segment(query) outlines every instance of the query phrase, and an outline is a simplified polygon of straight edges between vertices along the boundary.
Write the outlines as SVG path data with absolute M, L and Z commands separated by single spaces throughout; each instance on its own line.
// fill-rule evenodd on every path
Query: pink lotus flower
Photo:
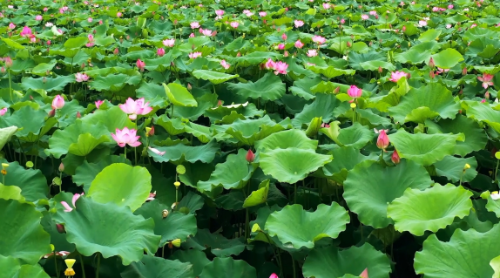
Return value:
M 40 15 L 37 15 L 35 18 L 36 21 L 42 21 L 43 19 L 44 18 Z
M 368 273 L 368 269 L 366 268 L 359 276 L 362 278 L 369 278 Z
M 9 68 L 13 66 L 13 61 L 11 57 L 9 56 L 8 56 L 3 59 L 5 64 L 6 68 Z
M 75 76 L 75 78 L 77 82 L 81 82 L 88 81 L 89 77 L 89 76 L 84 73 L 83 74 L 81 73 L 76 73 Z
M 190 59 L 195 59 L 202 56 L 202 53 L 200 52 L 192 52 L 194 53 L 189 53 L 189 55 L 188 55 Z
M 211 36 L 213 35 L 213 31 L 207 29 L 203 29 L 199 28 L 201 29 L 201 33 L 205 36 Z
M 363 14 L 362 16 L 361 14 L 361 19 L 364 20 L 368 20 L 369 19 L 369 15 Z
M 173 47 L 175 43 L 175 39 L 167 39 L 162 41 L 163 45 L 167 46 L 168 47 Z
M 418 24 L 419 27 L 422 27 L 427 26 L 427 21 L 423 20 L 420 20 Z
M 140 98 L 135 101 L 131 98 L 128 98 L 125 103 L 126 104 L 120 104 L 119 106 L 122 111 L 129 115 L 129 119 L 131 120 L 135 120 L 137 119 L 137 115 L 146 115 L 150 113 L 153 109 L 153 108 L 149 106 L 149 102 L 145 102 L 144 98 Z
M 149 147 L 147 148 L 152 151 L 154 153 L 158 155 L 162 156 L 166 153 L 165 151 L 161 151 L 155 148 Z
M 373 16 L 376 16 L 377 14 L 377 12 L 375 11 L 370 11 L 369 14 Z
M 65 104 L 65 100 L 64 99 L 61 95 L 58 95 L 53 99 L 52 104 L 52 108 L 55 109 L 59 109 L 63 108 Z
M 254 161 L 255 157 L 255 155 L 251 149 L 250 148 L 247 152 L 246 157 L 247 162 L 251 163 L 252 162 Z
M 389 130 L 384 130 L 384 129 L 377 131 L 375 128 L 375 131 L 379 134 L 376 144 L 378 148 L 385 150 L 389 145 L 389 139 L 386 132 Z
M 273 273 L 272 273 L 269 278 L 279 278 L 277 274 Z
M 313 35 L 312 41 L 316 43 L 321 45 L 322 44 L 326 42 L 326 39 L 325 38 L 321 36 L 315 35 L 314 37 Z
M 448 4 L 448 9 L 453 9 L 454 7 L 454 5 L 450 4 L 449 6 Z
M 361 97 L 363 91 L 356 86 L 355 85 L 351 85 L 347 92 L 349 96 L 353 98 L 357 98 Z
M 301 49 L 304 45 L 300 40 L 300 39 L 296 41 L 294 45 L 296 46 L 294 47 Z
M 275 68 L 275 75 L 282 74 L 287 74 L 287 73 L 288 64 L 285 62 L 278 61 L 280 62 L 276 62 L 275 65 L 274 70 Z
M 260 11 L 262 12 L 259 12 L 259 16 L 261 17 L 265 17 L 267 14 L 268 13 L 264 11 Z
M 286 33 L 283 33 L 282 36 L 281 36 L 284 41 L 288 40 L 287 39 L 287 37 Z
M 144 71 L 145 66 L 147 66 L 144 64 L 146 63 L 141 60 L 139 58 L 136 63 L 137 67 L 141 70 L 139 71 Z
M 117 16 L 116 14 L 117 17 L 122 17 L 122 13 L 121 12 L 117 12 Z
M 482 77 L 479 76 L 478 78 L 482 83 L 483 81 L 482 86 L 485 89 L 489 88 L 488 87 L 493 85 L 493 82 L 490 81 L 495 77 L 491 74 L 484 73 Z
M 116 134 L 110 134 L 120 147 L 124 147 L 128 145 L 132 147 L 137 147 L 141 145 L 141 142 L 138 141 L 140 137 L 136 135 L 137 133 L 138 132 L 134 129 L 130 129 L 130 130 L 126 127 L 124 127 L 123 130 L 116 129 Z
M 95 102 L 96 108 L 99 109 L 99 107 L 105 102 L 102 100 L 98 100 L 96 101 Z
M 301 20 L 294 20 L 294 24 L 296 28 L 302 27 L 304 24 L 305 23 Z
M 154 192 L 149 194 L 148 199 L 147 197 L 146 202 L 151 201 L 153 201 L 155 199 L 156 195 L 156 191 Z
M 220 63 L 222 67 L 223 66 L 225 69 L 229 69 L 230 68 L 230 64 L 228 63 L 224 60 L 223 59 Z
M 216 10 L 215 12 L 217 16 L 221 16 L 224 15 L 225 11 L 224 13 L 224 10 Z
M 88 37 L 88 43 L 86 45 L 87 47 L 91 47 L 94 46 L 94 38 L 92 34 L 89 34 Z
M 326 123 L 322 123 L 321 126 L 323 128 L 330 128 L 330 125 Z
M 318 55 L 318 53 L 316 49 L 309 49 L 307 53 L 307 56 L 310 57 L 314 57 Z
M 200 24 L 197 22 L 194 22 L 190 23 L 190 27 L 193 29 L 197 29 L 200 28 Z
M 278 49 L 281 50 L 283 50 L 285 48 L 285 44 L 281 43 L 278 45 Z
M 398 164 L 400 161 L 400 157 L 397 151 L 398 150 L 394 150 L 392 156 L 391 155 L 391 160 L 394 164 Z M 367 275 L 366 277 L 368 277 Z
M 33 35 L 31 28 L 30 28 L 26 26 L 24 27 L 23 28 L 21 32 L 20 35 L 21 36 L 23 37 Z
M 0 112 L 0 116 L 4 116 L 8 110 L 9 109 L 5 107 L 1 109 Z
M 405 78 L 406 76 L 407 78 L 408 74 L 402 71 L 396 71 L 391 73 L 391 78 L 389 80 L 393 82 L 398 82 L 398 80 L 404 76 Z
M 331 5 L 328 3 L 323 3 L 323 8 L 326 9 L 330 9 Z
M 157 55 L 161 57 L 165 55 L 165 50 L 163 48 L 159 48 L 157 51 Z
M 195 36 L 194 32 L 193 34 L 192 32 L 189 36 L 189 38 L 194 38 Z
M 254 13 L 248 10 L 244 10 L 243 13 L 244 14 L 248 17 L 250 17 L 254 15 Z
M 275 62 L 271 60 L 273 59 L 269 58 L 267 62 L 266 62 L 264 66 L 265 66 L 266 69 L 274 69 L 275 67 Z
M 76 209 L 76 202 L 80 197 L 84 195 L 84 193 L 80 194 L 79 195 L 78 193 L 73 195 L 72 200 L 73 207 Z M 70 206 L 69 206 L 67 202 L 63 201 L 61 201 L 61 204 L 64 206 L 65 210 L 63 211 L 68 212 L 70 212 L 74 209 Z
M 11 31 L 12 30 L 16 28 L 16 25 L 11 22 L 12 23 L 9 23 L 8 27 Z
M 230 23 L 230 26 L 236 29 L 237 27 L 238 29 L 239 23 L 235 21 L 234 21 Z

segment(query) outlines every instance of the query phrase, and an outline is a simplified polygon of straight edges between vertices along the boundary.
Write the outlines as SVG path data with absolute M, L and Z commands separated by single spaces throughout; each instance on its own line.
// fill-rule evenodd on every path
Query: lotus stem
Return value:
M 13 94 L 12 90 L 11 71 L 9 68 L 8 73 L 9 85 L 9 89 L 10 99 L 12 103 L 13 101 Z
M 97 263 L 96 276 L 94 277 L 99 278 L 100 263 L 101 259 L 100 253 L 97 253 Z
M 82 272 L 83 278 L 86 278 L 85 270 L 84 266 L 83 259 L 82 255 L 79 253 L 80 261 Z
M 56 252 L 55 250 L 53 251 L 54 261 L 55 269 L 56 273 L 56 277 L 59 278 L 59 271 L 57 263 L 57 259 Z
M 250 209 L 246 208 L 245 213 L 245 238 L 248 239 L 250 234 L 249 221 L 249 210 Z
M 126 147 L 125 145 L 124 147 L 124 154 L 125 160 L 127 158 Z
M 293 272 L 293 277 L 296 278 L 297 273 L 296 275 L 296 269 L 295 262 L 292 255 L 290 255 L 292 260 Z
M 497 176 L 499 165 L 500 160 L 497 159 L 497 162 L 495 170 L 495 175 L 494 180 L 496 184 L 497 182 Z

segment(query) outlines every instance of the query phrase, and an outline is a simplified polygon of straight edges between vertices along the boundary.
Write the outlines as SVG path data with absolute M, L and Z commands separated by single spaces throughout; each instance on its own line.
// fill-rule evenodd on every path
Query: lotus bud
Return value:
M 56 224 L 56 228 L 58 232 L 62 234 L 62 233 L 66 233 L 64 225 L 60 224 Z
M 369 278 L 368 274 L 368 270 L 366 267 L 365 269 L 359 276 L 359 277 L 364 278 Z
M 467 67 L 463 68 L 462 73 L 464 75 L 468 74 L 467 73 L 467 68 L 465 68 Z
M 464 169 L 465 172 L 466 170 L 471 168 L 470 164 L 467 163 L 465 164 L 463 169 Z
M 429 75 L 431 79 L 434 79 L 435 78 L 435 74 L 434 71 L 430 71 Z
M 376 143 L 377 147 L 384 150 L 388 147 L 390 142 L 385 130 L 384 131 L 383 129 L 379 131 L 379 135 Z
M 398 164 L 400 162 L 400 158 L 398 153 L 397 150 L 394 150 L 394 151 L 391 157 L 391 161 L 395 164 Z
M 433 68 L 434 66 L 435 68 L 435 64 L 433 58 L 431 57 L 429 61 L 429 64 L 428 65 Z
M 247 162 L 251 163 L 252 162 L 253 162 L 255 158 L 255 154 L 253 153 L 251 149 L 249 149 L 246 155 L 246 158 Z
M 77 118 L 81 118 L 81 113 L 78 111 L 77 110 L 76 117 Z
M 48 117 L 50 118 L 55 116 L 55 109 L 53 109 L 48 113 Z
M 485 98 L 488 99 L 490 98 L 490 94 L 488 90 L 485 94 Z
M 155 130 L 154 126 L 151 126 L 151 127 L 148 132 L 148 136 L 153 136 L 155 134 Z
M 339 86 L 337 87 L 336 87 L 335 91 L 334 89 L 334 94 L 338 94 L 340 92 L 340 88 Z
M 378 71 L 380 74 L 383 72 L 383 68 L 382 70 L 381 66 L 379 66 Z
M 60 171 L 58 172 L 63 172 L 65 169 L 65 167 L 63 163 L 61 162 L 58 169 Z
M 187 88 L 190 92 L 192 90 L 192 86 L 189 82 L 187 85 Z
M 8 68 L 12 67 L 13 65 L 13 61 L 10 57 L 6 57 L 4 60 L 5 64 L 5 67 Z
M 177 190 L 180 186 L 182 184 L 178 181 L 174 182 L 174 186 L 176 187 Z
M 6 71 L 5 67 L 1 67 L 0 70 L 1 73 L 5 73 Z
M 269 278 L 279 278 L 277 274 L 273 273 L 272 273 Z
M 171 244 L 176 247 L 179 248 L 181 244 L 181 240 L 179 239 L 175 239 L 171 241 Z

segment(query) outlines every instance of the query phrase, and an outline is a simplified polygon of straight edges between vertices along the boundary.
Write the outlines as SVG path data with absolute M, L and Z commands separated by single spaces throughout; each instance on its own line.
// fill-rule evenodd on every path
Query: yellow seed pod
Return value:
M 252 226 L 251 232 L 257 232 L 261 230 L 260 226 L 256 223 Z
M 498 152 L 495 153 L 495 158 L 500 160 L 500 151 Z
M 464 167 L 464 170 L 470 169 L 471 168 L 470 164 L 466 163 Z
M 178 246 L 179 248 L 181 244 L 181 240 L 180 239 L 176 239 L 172 241 L 171 240 L 172 245 L 178 248 Z
M 76 261 L 75 259 L 66 259 L 64 260 L 67 267 L 68 268 L 72 268 Z
M 9 167 L 9 164 L 7 163 L 2 163 L 2 168 L 5 169 Z
M 151 127 L 145 127 L 146 135 L 145 133 L 146 137 L 150 137 L 149 136 L 151 130 Z
M 178 181 L 176 181 L 175 183 L 174 181 L 174 186 L 177 188 L 182 184 Z
M 356 104 L 355 103 L 351 103 L 350 106 L 352 109 L 356 108 Z

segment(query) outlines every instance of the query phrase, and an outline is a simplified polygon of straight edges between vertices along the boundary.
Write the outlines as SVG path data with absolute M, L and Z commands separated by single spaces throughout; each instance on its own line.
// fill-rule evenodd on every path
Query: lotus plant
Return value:
M 84 195 L 84 193 L 80 194 L 79 195 L 78 193 L 73 195 L 72 200 L 73 207 L 69 206 L 67 202 L 63 201 L 60 202 L 63 206 L 66 209 L 63 211 L 67 212 L 71 212 L 73 209 L 74 207 L 76 210 L 76 202 L 80 197 Z

